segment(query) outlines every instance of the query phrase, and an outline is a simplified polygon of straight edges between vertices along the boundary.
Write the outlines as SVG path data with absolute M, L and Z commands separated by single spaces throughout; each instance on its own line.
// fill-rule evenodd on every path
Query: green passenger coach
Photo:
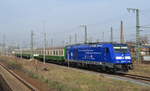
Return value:
M 35 49 L 34 51 L 28 50 L 21 50 L 23 51 L 17 50 L 14 52 L 16 56 L 21 57 L 22 56 L 24 58 L 29 58 L 33 57 L 37 59 L 42 60 L 44 56 L 45 53 L 45 60 L 48 61 L 52 61 L 56 62 L 54 61 L 64 62 L 65 60 L 66 52 L 66 48 L 60 47 L 56 48 L 46 48 L 46 50 L 41 49 L 43 48 L 39 49 Z

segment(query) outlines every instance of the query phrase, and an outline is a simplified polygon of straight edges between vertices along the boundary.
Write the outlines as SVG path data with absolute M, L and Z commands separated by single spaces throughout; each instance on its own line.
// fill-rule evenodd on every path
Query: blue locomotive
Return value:
M 66 58 L 69 62 L 73 63 L 77 63 L 81 65 L 90 67 L 91 66 L 104 71 L 108 71 L 115 72 L 119 71 L 124 72 L 128 72 L 128 70 L 132 70 L 133 68 L 132 59 L 131 54 L 128 48 L 127 44 L 109 43 L 94 43 L 92 44 L 87 44 L 71 45 L 66 47 Z
M 133 69 L 131 53 L 130 52 L 127 45 L 126 44 L 110 43 L 90 43 L 86 44 L 79 44 L 66 46 L 64 49 L 64 47 L 60 48 L 49 48 L 44 51 L 43 49 L 38 49 L 34 50 L 34 53 L 32 53 L 32 50 L 25 50 L 21 52 L 19 51 L 21 50 L 15 51 L 16 56 L 20 57 L 29 58 L 32 56 L 37 59 L 43 60 L 44 54 L 43 54 L 45 51 L 45 58 L 47 62 L 52 62 L 60 64 L 70 64 L 68 65 L 83 67 L 101 70 L 106 71 L 115 72 L 119 71 L 124 72 L 129 72 L 127 71 Z

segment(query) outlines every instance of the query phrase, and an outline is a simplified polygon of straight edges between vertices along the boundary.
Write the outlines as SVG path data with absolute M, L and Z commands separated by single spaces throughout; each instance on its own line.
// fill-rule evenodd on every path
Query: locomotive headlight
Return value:
M 121 57 L 123 56 L 117 56 L 114 58 L 119 59 L 131 59 L 131 57 L 129 56 Z
M 129 56 L 125 56 L 125 59 L 131 59 L 131 57 Z
M 122 59 L 124 58 L 120 56 L 116 56 L 116 59 Z

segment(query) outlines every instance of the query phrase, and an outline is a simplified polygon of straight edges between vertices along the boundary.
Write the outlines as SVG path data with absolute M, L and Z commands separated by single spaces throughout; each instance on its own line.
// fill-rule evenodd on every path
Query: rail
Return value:
M 122 77 L 131 78 L 131 79 L 144 81 L 150 82 L 150 77 L 143 76 L 130 74 L 124 74 L 120 76 Z
M 14 77 L 18 80 L 24 85 L 32 91 L 39 91 L 39 90 L 26 81 L 19 76 L 15 73 L 7 68 L 7 67 L 0 63 L 0 66 L 3 68 Z

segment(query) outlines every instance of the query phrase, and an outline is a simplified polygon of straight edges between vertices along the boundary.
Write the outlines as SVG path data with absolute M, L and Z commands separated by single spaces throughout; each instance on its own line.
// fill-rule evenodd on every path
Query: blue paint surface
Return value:
M 132 63 L 131 55 L 129 51 L 129 49 L 128 49 L 126 44 L 118 44 L 104 43 L 100 44 L 100 43 L 98 44 L 85 44 L 75 45 L 67 46 L 67 58 L 68 60 L 85 61 L 90 61 L 99 62 L 110 63 L 121 64 L 128 63 Z M 114 47 L 117 48 L 121 48 L 117 50 L 117 53 L 116 50 L 114 48 Z M 127 48 L 125 49 L 120 49 L 122 48 Z

